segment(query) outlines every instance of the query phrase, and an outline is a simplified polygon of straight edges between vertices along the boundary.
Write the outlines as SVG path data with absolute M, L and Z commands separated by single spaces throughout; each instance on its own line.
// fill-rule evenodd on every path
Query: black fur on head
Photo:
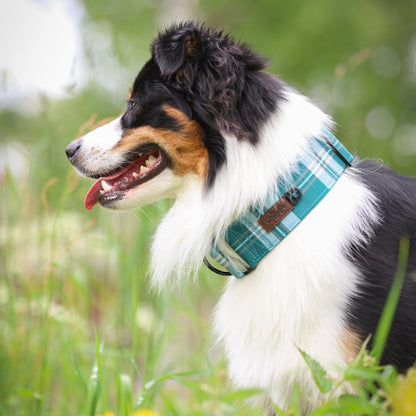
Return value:
M 275 109 L 282 97 L 282 84 L 271 75 L 261 72 L 267 65 L 267 60 L 251 51 L 245 44 L 235 42 L 230 35 L 224 33 L 194 22 L 186 22 L 172 26 L 158 36 L 152 46 L 152 56 L 160 70 L 162 78 L 167 85 L 184 95 L 192 109 L 194 118 L 204 125 L 216 130 L 233 134 L 240 139 L 246 139 L 254 143 L 258 140 L 259 129 Z

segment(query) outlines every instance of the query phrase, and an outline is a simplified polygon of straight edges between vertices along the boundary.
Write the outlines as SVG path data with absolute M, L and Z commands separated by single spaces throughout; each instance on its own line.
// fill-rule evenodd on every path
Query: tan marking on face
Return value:
M 149 126 L 145 126 L 128 130 L 123 136 L 119 143 L 112 151 L 118 153 L 127 153 L 131 151 L 141 144 L 152 143 L 156 144 L 162 148 L 169 156 L 173 163 L 173 170 L 176 175 L 183 176 L 189 173 L 196 173 L 202 180 L 206 179 L 208 170 L 208 152 L 203 143 L 202 138 L 204 134 L 203 130 L 197 122 L 190 119 L 178 109 L 168 106 L 164 106 L 164 110 L 170 116 L 177 120 L 180 130 L 176 132 L 170 130 L 154 128 Z
M 362 346 L 362 342 L 359 335 L 353 330 L 348 328 L 349 329 L 345 329 L 341 336 L 340 342 L 340 346 L 342 354 L 346 362 L 350 362 L 354 360 L 358 355 Z

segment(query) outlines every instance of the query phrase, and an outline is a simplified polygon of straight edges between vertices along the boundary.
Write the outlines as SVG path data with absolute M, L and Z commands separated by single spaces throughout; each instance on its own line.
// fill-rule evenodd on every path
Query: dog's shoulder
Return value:
M 416 344 L 416 329 L 415 325 L 416 307 L 414 300 L 416 296 L 416 179 L 398 173 L 376 160 L 358 160 L 354 165 L 354 173 L 376 198 L 376 208 L 379 219 L 373 230 L 373 234 L 367 245 L 362 245 L 351 242 L 347 249 L 347 253 L 355 267 L 361 271 L 362 280 L 357 292 L 350 301 L 350 322 L 355 329 L 364 336 L 374 333 L 392 285 L 398 267 L 399 251 L 403 240 L 408 240 L 408 260 L 406 276 L 390 335 L 383 357 L 383 363 L 394 363 L 398 369 L 402 371 L 414 364 Z

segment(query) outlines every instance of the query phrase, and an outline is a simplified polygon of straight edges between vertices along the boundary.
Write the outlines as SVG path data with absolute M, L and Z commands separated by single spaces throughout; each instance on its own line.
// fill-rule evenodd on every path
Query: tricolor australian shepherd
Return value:
M 85 199 L 85 208 L 90 209 L 97 203 L 106 208 L 121 210 L 130 209 L 168 197 L 175 197 L 175 202 L 158 227 L 151 249 L 152 284 L 158 288 L 178 283 L 184 276 L 194 276 L 214 243 L 220 247 L 232 265 L 241 267 L 244 262 L 224 241 L 231 224 L 254 206 L 265 206 L 271 190 L 295 173 L 298 160 L 311 151 L 311 143 L 327 135 L 333 126 L 333 121 L 309 100 L 271 74 L 264 71 L 268 61 L 228 35 L 197 23 L 189 22 L 174 25 L 158 35 L 151 48 L 151 56 L 134 81 L 124 113 L 113 121 L 72 142 L 66 149 L 67 157 L 81 174 L 96 179 Z M 308 411 L 319 401 L 319 393 L 297 347 L 305 351 L 328 369 L 335 371 L 357 355 L 364 340 L 374 333 L 393 280 L 398 262 L 399 245 L 402 237 L 409 237 L 410 249 L 406 277 L 393 325 L 382 360 L 404 371 L 415 363 L 416 355 L 416 286 L 413 273 L 416 269 L 416 180 L 396 173 L 378 163 L 354 159 L 327 193 L 277 246 L 269 250 L 243 278 L 230 277 L 215 312 L 214 333 L 225 349 L 230 378 L 238 388 L 264 388 L 270 401 L 285 408 L 296 383 L 302 392 L 304 413 Z M 284 202 L 278 212 L 279 222 L 287 215 L 296 201 Z

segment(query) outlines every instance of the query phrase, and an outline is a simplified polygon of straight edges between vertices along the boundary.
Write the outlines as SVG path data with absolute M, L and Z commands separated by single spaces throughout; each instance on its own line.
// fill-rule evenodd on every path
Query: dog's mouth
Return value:
M 86 209 L 90 210 L 97 202 L 104 206 L 111 204 L 112 202 L 123 198 L 124 194 L 131 189 L 153 178 L 163 171 L 167 165 L 168 160 L 160 149 L 156 148 L 145 153 L 139 153 L 139 157 L 113 174 L 101 177 L 92 185 L 85 198 L 84 205 Z

